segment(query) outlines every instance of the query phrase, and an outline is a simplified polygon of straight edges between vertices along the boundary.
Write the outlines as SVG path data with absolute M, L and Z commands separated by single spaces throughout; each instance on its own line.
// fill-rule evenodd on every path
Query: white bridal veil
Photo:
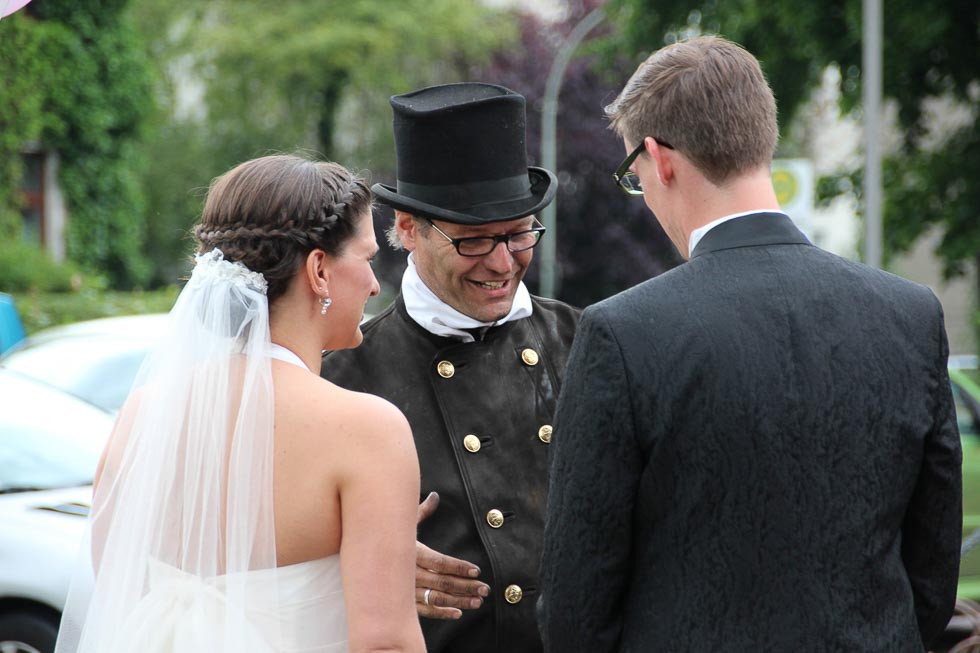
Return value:
M 56 653 L 105 653 L 171 651 L 271 651 L 277 649 L 278 616 L 261 607 L 262 597 L 249 592 L 249 571 L 276 569 L 273 505 L 273 389 L 271 376 L 269 320 L 265 278 L 239 263 L 226 261 L 217 249 L 197 257 L 192 275 L 173 308 L 165 337 L 144 363 L 118 421 L 94 499 L 89 531 L 63 618 Z M 277 591 L 264 573 L 263 592 Z

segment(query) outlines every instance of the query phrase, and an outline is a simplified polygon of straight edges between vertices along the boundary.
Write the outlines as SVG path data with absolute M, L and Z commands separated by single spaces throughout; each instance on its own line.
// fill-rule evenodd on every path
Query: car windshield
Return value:
M 3 360 L 3 367 L 42 381 L 47 384 L 63 390 L 105 410 L 117 412 L 127 397 L 133 380 L 146 354 L 149 344 L 149 339 L 96 336 L 84 336 L 51 340 L 14 352 Z
M 0 493 L 69 487 L 92 483 L 99 456 L 113 424 L 110 415 L 70 396 L 14 374 L 0 374 L 0 395 L 5 399 L 0 410 Z

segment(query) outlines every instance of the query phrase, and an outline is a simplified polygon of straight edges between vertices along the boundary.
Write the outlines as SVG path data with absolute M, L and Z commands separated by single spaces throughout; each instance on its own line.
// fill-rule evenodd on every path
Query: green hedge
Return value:
M 143 287 L 150 279 L 151 267 L 143 254 L 146 246 L 141 174 L 145 164 L 141 146 L 153 102 L 152 90 L 153 74 L 141 39 L 125 10 L 130 0 L 82 2 L 75 0 L 44 0 L 0 21 L 0 158 L 0 239 L 20 238 L 22 198 L 19 189 L 23 172 L 22 151 L 31 144 L 60 154 L 59 180 L 69 217 L 65 234 L 68 257 L 87 268 L 100 270 L 115 288 Z
M 126 292 L 85 289 L 75 292 L 40 292 L 12 293 L 19 314 L 26 332 L 30 333 L 47 327 L 79 321 L 121 315 L 140 314 L 170 311 L 180 290 L 177 286 L 170 286 L 159 290 Z
M 24 292 L 66 292 L 80 289 L 83 285 L 99 288 L 104 287 L 106 280 L 96 275 L 83 276 L 77 266 L 71 263 L 58 264 L 46 252 L 36 246 L 16 241 L 0 243 L 0 291 L 9 293 Z

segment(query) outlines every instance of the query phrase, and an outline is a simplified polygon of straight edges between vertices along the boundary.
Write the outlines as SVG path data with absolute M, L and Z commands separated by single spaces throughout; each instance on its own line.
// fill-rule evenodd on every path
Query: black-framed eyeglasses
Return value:
M 642 140 L 639 145 L 627 156 L 613 174 L 615 180 L 618 186 L 625 192 L 630 195 L 637 196 L 643 194 L 642 188 L 638 175 L 629 169 L 637 157 L 645 149 L 645 145 Z M 655 139 L 660 146 L 669 149 L 674 149 L 672 145 L 655 137 Z
M 441 235 L 449 241 L 460 255 L 466 257 L 474 257 L 483 256 L 491 253 L 498 243 L 504 243 L 509 251 L 515 253 L 528 250 L 536 246 L 547 229 L 535 219 L 536 226 L 528 230 L 515 233 L 492 236 L 485 236 L 454 238 L 446 234 L 434 224 L 431 220 L 427 219 L 428 223 Z

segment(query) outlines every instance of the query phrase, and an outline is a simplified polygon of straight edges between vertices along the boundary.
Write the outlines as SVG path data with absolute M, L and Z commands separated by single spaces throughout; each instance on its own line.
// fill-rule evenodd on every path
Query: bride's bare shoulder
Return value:
M 401 477 L 417 480 L 419 471 L 414 442 L 409 424 L 401 411 L 389 401 L 374 395 L 346 390 L 322 379 L 316 393 L 311 399 L 310 424 L 323 425 L 316 427 L 328 448 L 343 451 L 341 476 L 349 479 L 377 475 L 392 482 Z M 364 472 L 372 469 L 370 475 Z
M 408 428 L 406 419 L 399 409 L 383 398 L 368 393 L 356 392 L 342 388 L 331 382 L 323 379 L 318 379 L 318 389 L 320 408 L 325 409 L 328 414 L 334 414 L 363 423 L 370 422 L 382 424 L 387 427 L 397 426 L 398 423 L 404 423 L 406 429 Z
M 318 476 L 330 482 L 350 506 L 358 500 L 368 500 L 380 493 L 396 491 L 409 499 L 413 513 L 418 496 L 419 466 L 411 430 L 405 417 L 392 403 L 373 395 L 349 391 L 312 375 L 308 375 L 301 383 L 277 384 L 276 414 L 277 460 L 287 471 L 282 478 L 296 478 Z
M 347 390 L 317 376 L 304 375 L 293 382 L 277 385 L 277 394 L 287 393 L 276 403 L 285 409 L 283 417 L 296 424 L 301 424 L 330 438 L 362 437 L 368 436 L 377 444 L 411 438 L 411 431 L 406 419 L 399 409 L 386 400 L 374 395 Z

